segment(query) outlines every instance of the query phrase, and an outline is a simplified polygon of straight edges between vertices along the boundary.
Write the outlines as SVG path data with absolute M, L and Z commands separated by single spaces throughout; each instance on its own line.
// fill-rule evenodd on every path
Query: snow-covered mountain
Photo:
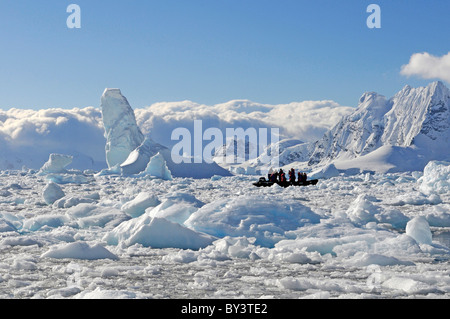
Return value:
M 366 163 L 364 169 L 370 169 L 371 165 L 381 165 L 383 171 L 408 170 L 422 169 L 430 159 L 445 160 L 450 157 L 450 146 L 449 142 L 450 130 L 450 90 L 441 82 L 434 82 L 425 87 L 413 88 L 407 85 L 391 99 L 387 99 L 383 96 L 373 92 L 365 93 L 360 99 L 358 107 L 352 114 L 345 116 L 314 145 L 309 161 L 309 165 L 325 164 L 332 162 L 340 163 L 343 168 L 356 167 Z
M 308 161 L 310 152 L 311 144 L 295 139 L 284 139 L 276 143 L 270 145 L 266 147 L 263 153 L 256 159 L 252 161 L 249 161 L 248 166 L 256 168 L 261 166 L 272 167 L 284 166 L 296 162 L 303 162 Z
M 258 146 L 246 140 L 246 141 L 245 141 L 236 137 L 228 140 L 223 146 L 216 150 L 214 156 L 213 160 L 219 164 L 226 165 L 227 161 L 227 156 L 230 157 L 229 162 L 232 158 L 232 163 L 241 163 L 246 161 L 250 159 L 250 155 L 257 150 Z

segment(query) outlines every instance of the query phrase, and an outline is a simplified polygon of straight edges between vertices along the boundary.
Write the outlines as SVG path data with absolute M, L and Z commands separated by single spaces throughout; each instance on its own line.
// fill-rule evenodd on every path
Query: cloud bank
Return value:
M 60 153 L 74 156 L 74 166 L 97 169 L 104 166 L 105 156 L 104 148 L 105 144 L 104 132 L 101 120 L 101 112 L 92 106 L 87 108 L 67 110 L 63 109 L 26 110 L 18 109 L 11 109 L 7 111 L 0 110 L 0 169 L 20 169 L 24 166 L 28 168 L 40 168 L 48 159 L 50 153 Z
M 421 77 L 425 79 L 439 79 L 450 83 L 450 51 L 448 54 L 441 57 L 434 56 L 426 52 L 422 53 L 417 53 L 412 55 L 408 64 L 402 66 L 401 70 L 401 74 L 407 76 L 417 76 Z
M 183 127 L 193 130 L 193 120 L 202 120 L 204 129 L 211 127 L 217 127 L 225 132 L 225 128 L 236 128 L 241 127 L 245 129 L 250 127 L 259 128 L 279 128 L 283 138 L 293 138 L 302 140 L 306 142 L 320 139 L 324 133 L 340 120 L 342 116 L 349 114 L 354 108 L 341 106 L 333 101 L 313 101 L 295 102 L 287 104 L 272 105 L 256 103 L 248 100 L 234 100 L 229 102 L 210 106 L 195 103 L 190 101 L 157 103 L 143 109 L 136 109 L 135 112 L 138 125 L 143 129 L 144 133 L 149 133 L 154 140 L 162 144 L 169 146 L 175 142 L 170 140 L 172 130 L 178 127 Z
M 299 139 L 305 141 L 314 141 L 322 137 L 325 132 L 340 120 L 342 116 L 350 113 L 354 108 L 340 106 L 334 101 L 307 101 L 276 105 L 261 104 L 245 100 L 235 100 L 230 102 L 209 106 L 188 101 L 156 103 L 148 107 L 134 110 L 138 124 L 144 134 L 149 135 L 157 142 L 170 147 L 177 142 L 170 139 L 173 129 L 184 126 L 193 132 L 193 120 L 202 120 L 204 131 L 209 127 L 219 127 L 225 133 L 225 128 L 279 128 L 283 137 Z M 7 111 L 0 110 L 0 169 L 20 169 L 24 166 L 28 168 L 39 169 L 48 159 L 50 153 L 57 153 L 75 156 L 71 168 L 85 169 L 90 168 L 98 170 L 106 167 L 105 154 L 105 139 L 100 108 L 88 107 L 80 109 L 55 109 L 33 110 L 11 109 Z

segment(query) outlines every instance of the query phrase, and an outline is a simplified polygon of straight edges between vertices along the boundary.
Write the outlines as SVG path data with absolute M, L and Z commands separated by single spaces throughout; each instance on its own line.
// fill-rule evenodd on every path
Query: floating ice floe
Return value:
M 163 180 L 172 180 L 172 175 L 169 169 L 168 168 L 165 160 L 161 153 L 158 152 L 155 156 L 151 157 L 145 170 L 140 174 L 138 175 L 147 175 L 153 177 L 159 178 Z
M 358 224 L 364 225 L 368 223 L 378 221 L 374 216 L 381 211 L 380 207 L 376 206 L 370 201 L 370 197 L 365 194 L 360 194 L 357 198 L 350 206 L 346 213 L 351 221 Z
M 160 248 L 201 249 L 209 245 L 217 238 L 212 236 L 198 232 L 185 227 L 177 223 L 172 222 L 164 218 L 151 217 L 147 213 L 138 217 L 122 223 L 102 238 L 110 245 L 118 245 L 131 246 L 135 244 L 140 244 L 145 247 Z
M 150 207 L 154 207 L 160 204 L 159 199 L 155 195 L 145 192 L 140 192 L 134 199 L 130 201 L 125 203 L 120 209 L 129 215 L 134 218 L 138 217 L 144 213 L 146 209 Z
M 188 227 L 217 237 L 232 236 L 237 237 L 242 236 L 255 237 L 257 245 L 272 246 L 278 241 L 285 238 L 284 236 L 285 232 L 296 229 L 307 224 L 319 223 L 321 217 L 315 213 L 309 208 L 296 201 L 279 197 L 274 198 L 251 196 L 240 196 L 235 198 L 231 201 L 227 199 L 218 200 L 212 203 L 207 204 L 191 215 L 185 223 Z
M 58 174 L 65 173 L 68 171 L 64 168 L 72 163 L 73 157 L 73 156 L 58 154 L 50 154 L 49 159 L 41 168 L 39 172 L 41 175 L 54 173 Z
M 44 187 L 43 192 L 43 197 L 45 202 L 49 205 L 53 204 L 53 203 L 62 198 L 66 195 L 60 186 L 53 182 L 50 182 Z
M 437 193 L 438 194 L 442 194 L 450 192 L 450 162 L 440 161 L 431 161 L 425 166 L 423 175 L 418 181 L 420 184 L 420 190 L 427 194 Z
M 406 228 L 406 234 L 416 240 L 417 243 L 422 244 L 432 244 L 432 234 L 430 228 L 430 227 L 427 221 L 423 216 L 418 216 L 420 217 L 416 217 L 407 223 Z
M 107 259 L 117 260 L 119 258 L 114 254 L 112 253 L 104 247 L 98 244 L 90 245 L 85 242 L 77 242 L 73 243 L 65 244 L 52 248 L 41 256 L 43 258 L 68 259 L 84 259 L 88 260 Z
M 308 178 L 311 179 L 326 179 L 338 176 L 340 174 L 337 168 L 336 168 L 334 164 L 329 164 L 325 166 L 314 171 L 309 174 Z

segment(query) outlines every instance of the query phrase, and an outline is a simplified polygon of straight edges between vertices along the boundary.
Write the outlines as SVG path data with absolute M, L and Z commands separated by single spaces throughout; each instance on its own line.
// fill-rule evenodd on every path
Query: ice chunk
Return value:
M 360 194 L 357 198 L 350 206 L 346 212 L 348 216 L 351 221 L 357 224 L 364 225 L 370 222 L 376 221 L 375 215 L 380 212 L 380 208 L 372 203 L 369 197 L 365 194 Z
M 22 230 L 29 231 L 37 231 L 44 227 L 46 228 L 50 227 L 51 228 L 55 228 L 60 227 L 64 225 L 68 222 L 68 218 L 63 215 L 49 214 L 45 214 L 47 215 L 42 215 L 30 218 L 24 221 Z
M 145 192 L 141 192 L 132 200 L 122 205 L 121 210 L 129 215 L 134 218 L 139 216 L 143 214 L 147 208 L 156 206 L 160 204 L 160 202 L 156 196 L 152 194 Z
M 65 259 L 65 258 L 78 259 L 94 260 L 101 259 L 109 259 L 116 260 L 119 258 L 104 247 L 98 244 L 94 245 L 90 245 L 85 242 L 76 242 L 74 243 L 64 244 L 55 248 L 51 249 L 40 257 L 46 258 Z
M 151 158 L 145 170 L 144 174 L 155 177 L 165 180 L 172 180 L 172 176 L 166 164 L 166 162 L 164 158 L 161 153 L 157 152 L 159 153 L 157 154 Z
M 194 196 L 190 194 L 182 192 L 175 192 L 167 195 L 162 199 L 162 203 L 156 207 L 152 209 L 147 210 L 149 216 L 153 217 L 164 218 L 170 221 L 183 225 L 186 220 L 191 216 L 191 214 L 198 210 L 198 208 L 204 205 L 204 203 L 200 201 Z
M 106 153 L 106 158 L 109 170 L 102 171 L 99 175 L 116 174 L 118 164 L 123 175 L 136 175 L 142 173 L 148 165 L 151 158 L 159 152 L 163 156 L 171 176 L 182 177 L 209 178 L 214 175 L 231 176 L 230 172 L 215 163 L 210 164 L 204 163 L 193 163 L 181 161 L 179 164 L 173 161 L 171 151 L 166 147 L 155 142 L 149 138 L 145 138 L 137 124 L 134 112 L 127 100 L 121 93 L 120 89 L 106 89 L 103 94 L 101 101 L 103 123 L 105 131 L 106 143 L 105 149 Z M 169 174 L 164 170 L 162 178 L 169 179 Z M 157 170 L 156 174 L 162 174 Z
M 121 173 L 121 169 L 119 164 L 118 164 L 114 166 L 106 169 L 102 169 L 101 171 L 94 175 L 97 177 L 99 176 L 116 175 L 120 175 Z
M 421 294 L 426 294 L 434 292 L 439 292 L 439 290 L 430 285 L 425 282 L 420 281 L 411 278 L 394 276 L 388 279 L 382 283 L 382 287 L 385 288 L 400 290 L 408 294 L 414 295 Z
M 427 221 L 423 216 L 418 216 L 420 217 L 416 217 L 407 223 L 406 228 L 406 234 L 414 239 L 417 243 L 422 244 L 432 244 L 432 234 L 430 228 L 430 227 Z
M 176 223 L 171 222 L 163 218 L 152 218 L 149 224 L 143 226 L 129 238 L 129 244 L 131 245 L 139 243 L 146 247 L 159 248 L 169 248 L 192 249 L 197 250 L 205 247 L 211 244 L 215 239 L 214 237 L 191 230 Z
M 106 143 L 105 147 L 107 164 L 109 168 L 122 164 L 128 157 L 130 153 L 140 146 L 144 140 L 144 136 L 137 125 L 134 112 L 127 100 L 121 93 L 120 89 L 106 89 L 103 94 L 101 100 L 102 118 L 105 131 Z
M 60 184 L 86 184 L 90 181 L 87 177 L 83 175 L 71 174 L 47 174 L 46 179 L 55 183 Z
M 115 245 L 121 243 L 127 246 L 136 244 L 140 244 L 146 247 L 159 248 L 169 248 L 192 249 L 197 250 L 205 247 L 211 244 L 216 238 L 184 227 L 177 223 L 174 223 L 163 218 L 150 217 L 147 213 L 139 217 L 122 223 L 114 229 L 103 238 L 108 244 Z
M 391 201 L 391 205 L 399 206 L 408 205 L 426 205 L 428 204 L 433 205 L 440 204 L 442 201 L 439 195 L 434 193 L 427 196 L 422 193 L 418 192 L 412 192 L 404 194 L 403 194 L 399 196 L 392 202 Z
M 348 261 L 349 265 L 359 267 L 366 267 L 370 265 L 388 266 L 395 265 L 414 265 L 414 263 L 407 261 L 403 261 L 396 258 L 392 256 L 388 256 L 380 254 L 372 253 L 367 253 L 358 253 Z
M 311 179 L 326 179 L 334 177 L 339 176 L 339 172 L 335 166 L 334 164 L 328 164 L 326 166 L 316 170 L 309 174 L 308 178 Z
M 450 227 L 450 205 L 446 204 L 441 207 L 440 206 L 436 206 L 432 207 L 430 211 L 427 213 L 426 218 L 430 226 L 441 227 Z
M 400 210 L 394 209 L 390 209 L 386 210 L 382 210 L 379 214 L 374 215 L 380 223 L 387 223 L 391 225 L 395 228 L 401 229 L 405 229 L 406 225 L 409 220 L 409 218 L 403 214 Z
M 50 154 L 49 159 L 41 168 L 40 170 L 40 174 L 44 174 L 57 173 L 55 174 L 65 173 L 66 171 L 65 167 L 72 163 L 73 157 L 68 155 L 54 154 Z
M 49 205 L 53 204 L 56 201 L 60 199 L 66 195 L 60 186 L 52 182 L 49 182 L 44 188 L 43 193 L 43 197 L 45 202 Z
M 231 201 L 227 198 L 215 201 L 204 206 L 190 216 L 185 225 L 198 231 L 204 232 L 217 237 L 232 236 L 236 237 L 241 236 L 254 237 L 257 239 L 256 244 L 264 246 L 272 246 L 281 239 L 285 239 L 284 235 L 286 231 L 294 230 L 308 223 L 319 223 L 321 217 L 315 213 L 309 208 L 295 201 L 284 198 L 279 198 L 271 196 L 240 196 Z
M 420 190 L 427 194 L 435 193 L 442 194 L 450 192 L 450 162 L 440 161 L 430 161 L 425 167 L 423 176 L 417 181 L 421 183 L 420 186 Z
M 104 227 L 108 226 L 113 227 L 130 218 L 129 216 L 117 209 L 99 206 L 94 204 L 85 203 L 81 203 L 68 209 L 66 214 L 77 222 L 79 228 L 100 227 Z
M 0 233 L 5 232 L 17 231 L 13 224 L 6 220 L 2 218 L 0 218 Z
M 144 171 L 145 171 L 152 157 L 161 152 L 167 155 L 169 153 L 167 148 L 155 142 L 149 138 L 146 138 L 142 144 L 130 153 L 126 160 L 120 165 L 123 175 L 133 175 L 141 173 L 145 175 Z
M 118 299 L 122 300 L 125 299 L 134 299 L 138 298 L 139 294 L 133 292 L 122 290 L 108 290 L 102 289 L 98 287 L 93 291 L 87 291 L 87 290 L 80 293 L 75 296 L 75 299 Z
M 192 204 L 184 203 L 178 203 L 168 199 L 160 205 L 149 211 L 149 215 L 152 217 L 164 218 L 172 222 L 177 223 L 183 225 L 186 220 L 196 211 L 199 209 Z

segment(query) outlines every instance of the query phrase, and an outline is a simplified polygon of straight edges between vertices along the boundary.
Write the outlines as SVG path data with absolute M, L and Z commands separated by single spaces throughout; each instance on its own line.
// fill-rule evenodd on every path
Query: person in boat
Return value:
M 303 177 L 304 179 L 303 174 L 304 173 L 299 172 L 298 173 L 298 182 L 301 183 L 303 182 Z
M 280 168 L 279 175 L 279 181 L 282 183 L 284 183 L 286 180 L 285 174 L 283 170 L 281 169 Z
M 270 170 L 268 172 L 268 180 L 271 181 L 272 176 L 274 173 L 273 169 L 271 167 Z
M 289 172 L 289 181 L 292 183 L 296 182 L 295 181 L 295 171 L 292 167 L 291 170 Z
M 303 181 L 306 182 L 307 180 L 307 175 L 305 171 L 303 174 Z
M 278 177 L 278 173 L 277 172 L 273 172 L 270 176 L 269 181 L 272 182 L 277 182 Z

